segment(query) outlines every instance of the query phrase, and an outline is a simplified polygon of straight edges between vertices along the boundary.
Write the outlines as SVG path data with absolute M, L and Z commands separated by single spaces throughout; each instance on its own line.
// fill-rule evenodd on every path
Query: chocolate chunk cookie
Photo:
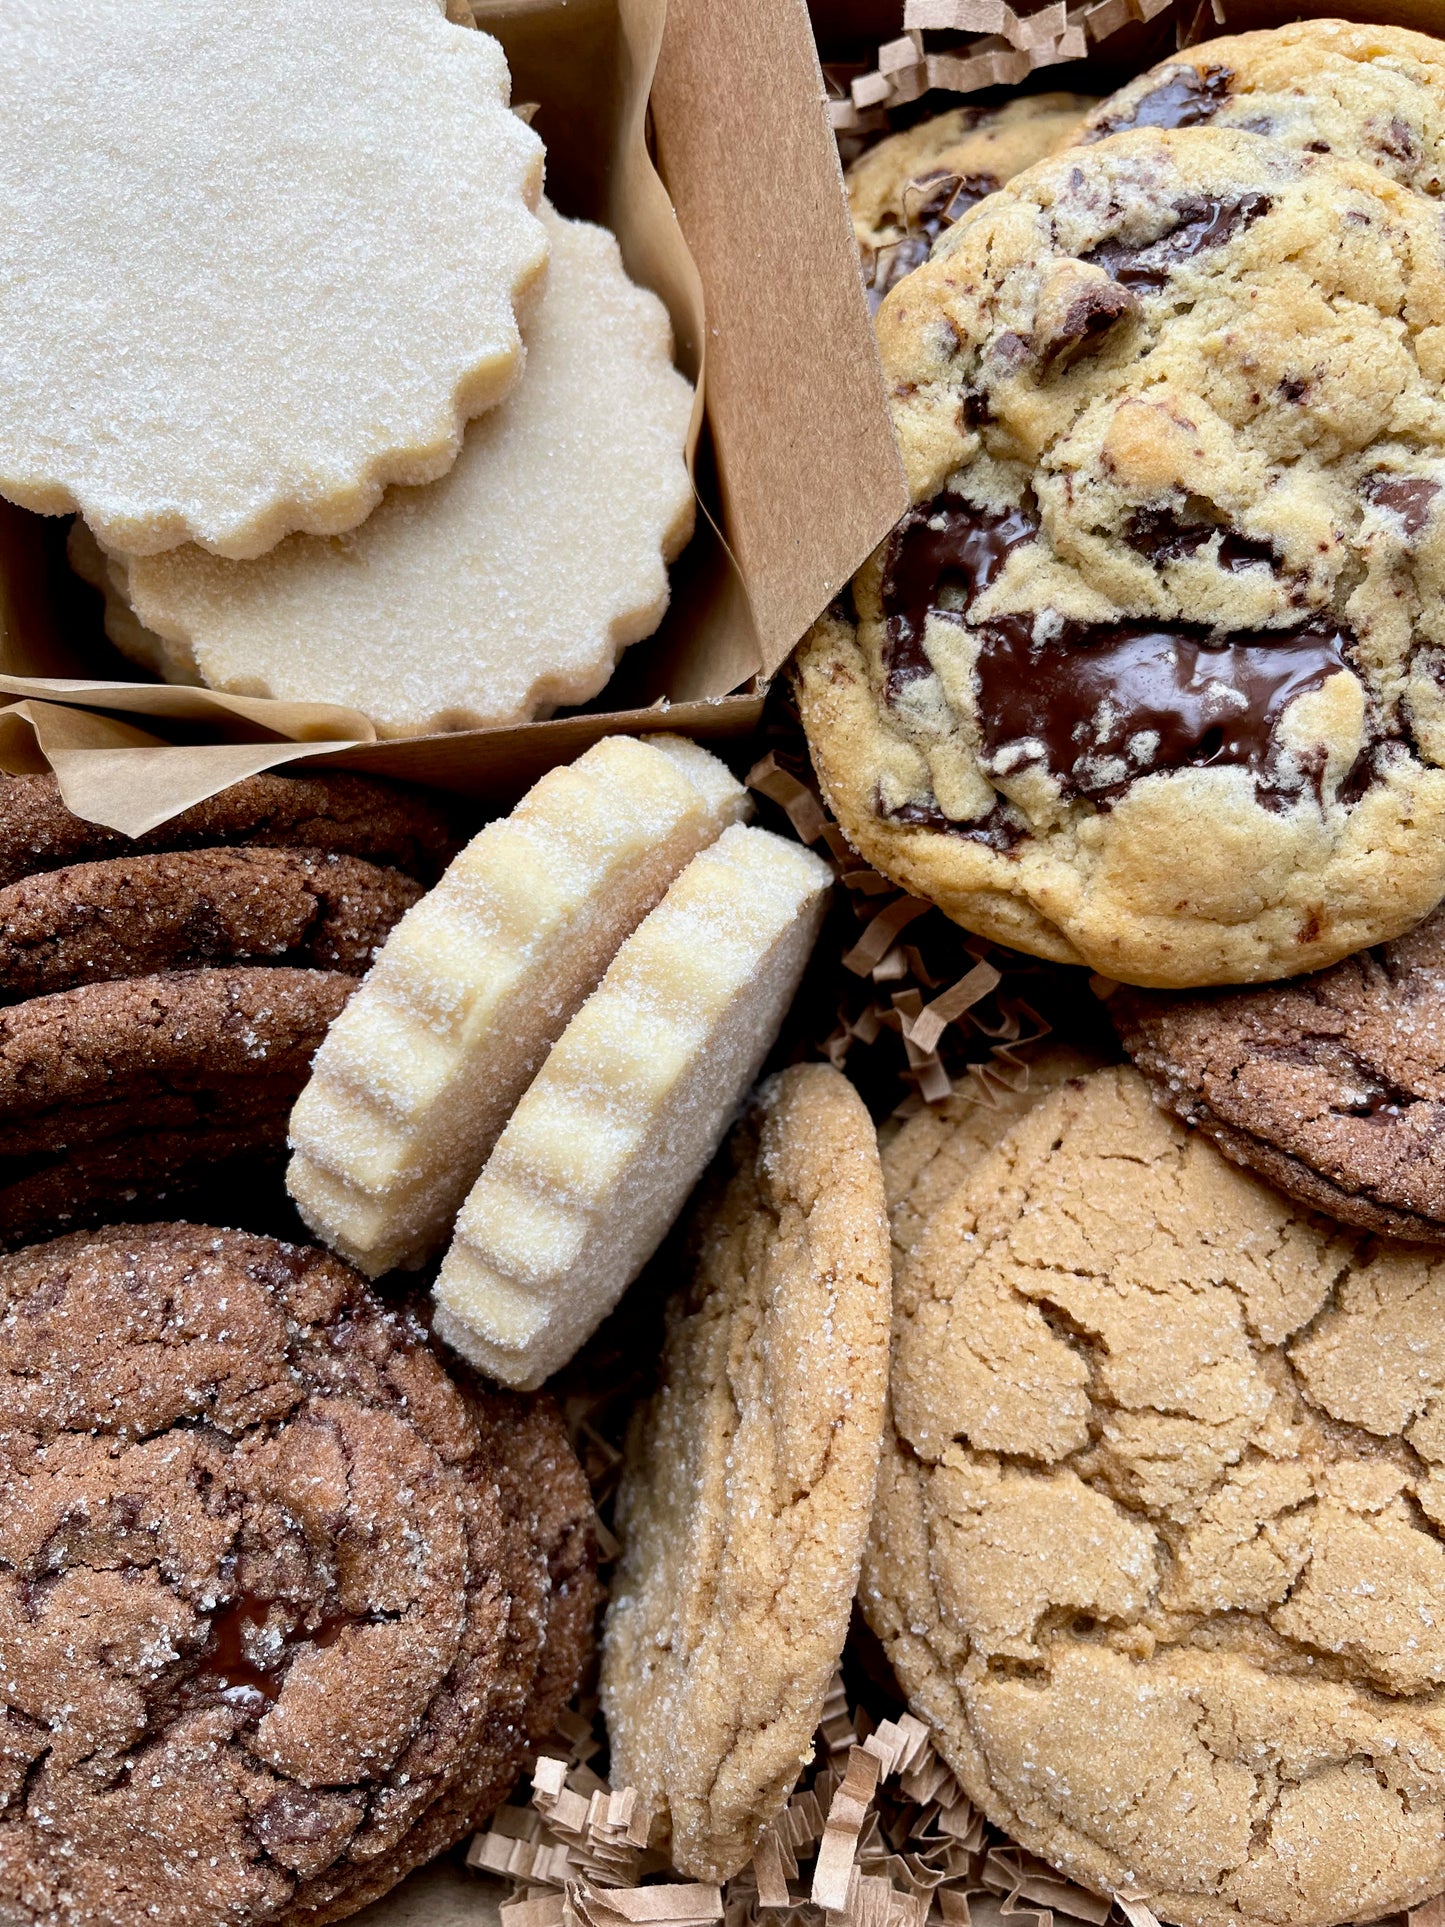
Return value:
M 1411 926 L 1445 893 L 1445 389 L 1445 246 L 1435 205 L 1371 168 L 1210 127 L 1125 133 L 1042 162 L 965 216 L 879 311 L 878 332 L 915 506 L 804 645 L 799 662 L 802 712 L 824 789 L 848 836 L 873 863 L 968 927 L 1020 948 L 1156 987 L 1254 981 L 1309 971 Z
M 1091 97 L 1063 91 L 1017 98 L 992 107 L 961 106 L 885 138 L 860 156 L 847 171 L 846 184 L 855 231 L 867 274 L 870 305 L 875 310 L 890 289 L 928 256 L 933 240 L 967 210 L 1024 169 L 1059 150 L 1078 134 L 1086 114 L 1098 103 Z
M 1226 127 L 1301 150 L 1367 161 L 1409 188 L 1435 196 L 1445 188 L 1445 43 L 1407 29 L 1314 18 L 1277 29 L 1211 39 L 1169 58 L 1096 106 L 1077 137 L 1086 141 L 1137 128 Z
M 408 874 L 353 858 L 306 850 L 218 849 L 122 857 L 36 874 L 0 890 L 0 1002 L 41 995 L 95 981 L 226 963 L 266 962 L 362 975 L 393 925 L 423 892 Z
M 1107 1005 L 1126 1048 L 1166 1111 L 1208 1133 L 1233 1160 L 1254 1169 L 1276 1186 L 1342 1222 L 1399 1238 L 1445 1244 L 1445 912 L 1437 912 L 1405 937 L 1348 959 L 1329 970 L 1285 985 L 1210 996 L 1180 997 L 1120 990 Z
M 239 966 L 87 984 L 0 1010 L 0 1243 L 12 1246 L 50 1230 L 144 1210 L 147 1201 L 214 1174 L 217 1158 L 284 1154 L 286 1121 L 323 1035 L 355 986 L 353 977 L 319 970 Z
M 618 1509 L 623 1550 L 604 1635 L 602 1697 L 611 1741 L 613 1784 L 635 1786 L 651 1816 L 668 1816 L 673 1864 L 699 1880 L 726 1879 L 744 1865 L 796 1782 L 844 1643 L 873 1492 L 886 1383 L 890 1279 L 886 1213 L 874 1130 L 863 1103 L 839 1072 L 814 1064 L 791 1069 L 769 1084 L 729 1145 L 730 1176 L 699 1215 L 695 1278 L 672 1313 L 658 1393 L 631 1436 Z
M 135 839 L 77 817 L 64 805 L 53 775 L 0 777 L 0 888 L 30 874 L 107 857 L 223 845 L 301 848 L 364 859 L 400 869 L 426 883 L 434 882 L 460 843 L 447 812 L 434 801 L 409 788 L 355 775 L 284 776 L 264 772 L 242 780 Z
M 1116 1067 L 1048 1095 L 945 1201 L 896 1273 L 891 1408 L 861 1599 L 907 1693 L 971 1798 L 1027 1848 L 1100 1893 L 1130 1892 L 1182 1927 L 1325 1927 L 1413 1906 L 1445 1885 L 1445 1619 L 1445 1264 L 1429 1253 L 1355 1240 L 1292 1205 L 1160 1113 L 1134 1071 Z
M 68 1237 L 0 1259 L 0 1657 L 0 1907 L 32 1927 L 323 1923 L 351 1913 L 494 1808 L 576 1684 L 586 1657 L 593 1592 L 589 1494 L 549 1401 L 505 1396 L 447 1378 L 415 1321 L 384 1309 L 356 1274 L 325 1252 L 201 1226 L 166 1224 Z

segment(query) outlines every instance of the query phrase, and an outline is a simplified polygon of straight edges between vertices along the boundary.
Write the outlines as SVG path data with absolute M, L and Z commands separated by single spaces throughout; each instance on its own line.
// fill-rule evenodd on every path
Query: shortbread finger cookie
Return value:
M 740 1871 L 797 1781 L 844 1645 L 873 1498 L 887 1376 L 891 1275 L 885 1203 L 874 1128 L 860 1097 L 836 1070 L 814 1064 L 791 1069 L 765 1086 L 730 1144 L 731 1180 L 698 1216 L 694 1279 L 672 1308 L 658 1392 L 632 1429 L 616 1514 L 623 1547 L 606 1623 L 601 1686 L 616 1785 L 636 1788 L 653 1822 L 666 1815 L 673 1866 L 698 1880 L 721 1881 Z
M 62 0 L 39 0 L 0 22 L 0 87 L 28 110 L 0 140 L 6 219 L 0 261 L 0 494 L 43 514 L 79 510 L 103 545 L 141 555 L 193 540 L 228 556 L 259 555 L 293 529 L 334 536 L 362 521 L 389 482 L 430 482 L 453 464 L 467 418 L 499 402 L 521 372 L 522 347 L 515 311 L 534 291 L 546 266 L 546 237 L 534 214 L 542 177 L 542 143 L 510 110 L 507 62 L 491 36 L 450 24 L 435 0 L 319 0 L 302 10 L 271 0 L 200 10 L 180 0 L 100 0 L 79 35 Z
M 1124 133 L 1040 163 L 965 216 L 879 311 L 878 334 L 914 505 L 805 644 L 799 661 L 803 718 L 825 793 L 851 841 L 876 866 L 981 935 L 1157 988 L 1255 981 L 1316 969 L 1410 927 L 1445 894 L 1445 692 L 1433 669 L 1445 640 L 1445 274 L 1435 205 L 1370 167 L 1211 127 Z
M 374 1277 L 396 1265 L 417 1266 L 445 1246 L 458 1208 L 538 1065 L 627 937 L 692 857 L 746 812 L 746 792 L 720 761 L 684 738 L 618 738 L 598 742 L 572 765 L 546 774 L 508 817 L 485 828 L 390 937 L 362 991 L 327 1037 L 292 1119 L 289 1188 L 312 1229 Z
M 1347 1237 L 1230 1164 L 1207 1138 L 1163 1117 L 1134 1071 L 1116 1067 L 1049 1095 L 952 1196 L 895 1274 L 891 1411 L 859 1598 L 909 1697 L 972 1800 L 1024 1847 L 1101 1894 L 1134 1893 L 1161 1919 L 1194 1927 L 1326 1927 L 1414 1906 L 1445 1886 L 1445 1766 L 1440 1751 L 1445 1427 L 1444 1267 L 1437 1254 Z
M 1308 20 L 1274 29 L 1212 39 L 1172 56 L 1096 106 L 1077 137 L 1087 142 L 1135 128 L 1224 127 L 1300 150 L 1369 162 L 1408 187 L 1433 196 L 1445 187 L 1445 42 L 1406 29 L 1340 20 Z
M 103 597 L 105 633 L 121 654 L 163 680 L 174 684 L 193 685 L 202 682 L 192 653 L 185 646 L 168 641 L 146 628 L 135 614 L 128 599 L 124 564 L 105 552 L 79 516 L 72 523 L 67 539 L 67 557 L 72 571 Z
M 135 615 L 211 687 L 249 694 L 334 702 L 362 709 L 386 736 L 519 721 L 592 698 L 606 683 L 622 650 L 657 627 L 668 600 L 667 566 L 692 533 L 693 495 L 684 457 L 693 390 L 673 366 L 669 320 L 657 296 L 630 283 L 612 235 L 542 208 L 553 251 L 547 289 L 529 329 L 526 379 L 506 404 L 472 426 L 452 474 L 424 490 L 397 490 L 342 544 L 298 535 L 252 563 L 229 563 L 192 546 L 128 563 L 126 578 Z
M 395 924 L 422 894 L 421 886 L 403 873 L 351 857 L 300 850 L 219 849 L 121 857 L 43 873 L 0 889 L 0 1003 L 38 996 L 96 981 L 222 964 L 261 962 L 322 968 L 360 977 Z
M 1098 104 L 1093 97 L 1063 91 L 1017 98 L 992 107 L 962 106 L 889 136 L 867 150 L 848 169 L 846 183 L 855 232 L 869 277 L 871 303 L 876 307 L 888 290 L 926 258 L 935 238 L 967 210 L 1018 173 L 1061 148 L 1077 135 L 1086 114 Z
M 504 1384 L 535 1386 L 568 1360 L 612 1307 L 654 1250 L 719 1143 L 734 1108 L 754 1079 L 787 1009 L 821 924 L 831 874 L 810 851 L 762 830 L 734 826 L 690 864 L 617 954 L 596 992 L 574 1017 L 515 1111 L 459 1216 L 454 1239 L 434 1289 L 437 1333 Z
M 446 808 L 418 790 L 350 774 L 295 776 L 262 773 L 239 781 L 136 838 L 77 816 L 65 806 L 53 774 L 0 776 L 0 888 L 37 873 L 109 857 L 222 845 L 295 848 L 359 858 L 398 869 L 429 884 L 441 873 L 460 841 Z

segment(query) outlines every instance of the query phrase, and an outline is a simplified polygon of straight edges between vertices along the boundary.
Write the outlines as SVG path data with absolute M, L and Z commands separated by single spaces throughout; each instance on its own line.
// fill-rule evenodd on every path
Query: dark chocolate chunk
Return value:
M 1162 564 L 1197 554 L 1218 533 L 1219 539 L 1215 559 L 1219 567 L 1233 574 L 1261 563 L 1273 568 L 1278 560 L 1272 546 L 1215 523 L 1207 522 L 1190 523 L 1181 521 L 1170 508 L 1138 511 L 1131 517 L 1124 536 L 1130 547 Z
M 1214 64 L 1200 71 L 1190 64 L 1167 68 L 1159 85 L 1136 101 L 1132 109 L 1100 120 L 1089 137 L 1092 141 L 1126 130 L 1148 127 L 1170 129 L 1200 125 L 1209 122 L 1229 97 L 1233 76 L 1228 68 Z
M 1421 532 L 1429 518 L 1440 484 L 1422 477 L 1408 477 L 1379 473 L 1367 478 L 1362 489 L 1369 501 L 1392 512 L 1399 517 L 1406 535 L 1412 538 Z
M 1102 344 L 1103 338 L 1119 320 L 1138 311 L 1137 296 L 1117 281 L 1079 276 L 1056 320 L 1040 330 L 1036 343 L 1042 365 L 1056 370 Z
M 958 820 L 948 817 L 935 801 L 902 804 L 891 808 L 878 804 L 878 813 L 888 821 L 908 827 L 923 827 L 981 843 L 1002 854 L 1011 853 L 1028 834 L 1028 825 L 1020 813 L 1000 797 L 984 816 L 969 820 Z
M 945 493 L 909 511 L 892 534 L 885 563 L 882 596 L 886 619 L 888 700 L 893 701 L 907 683 L 931 672 L 922 646 L 928 612 L 940 609 L 949 590 L 961 596 L 966 607 L 998 577 L 1011 551 L 1035 537 L 1038 523 L 1032 506 L 994 511 L 976 509 L 955 495 Z
M 906 232 L 900 240 L 879 248 L 874 259 L 871 281 L 867 289 L 870 311 L 875 313 L 888 292 L 927 259 L 939 234 L 1001 185 L 997 178 L 984 175 L 966 176 L 941 168 L 911 179 L 903 191 L 899 222 Z
M 1176 221 L 1168 231 L 1143 247 L 1120 239 L 1106 240 L 1084 257 L 1102 268 L 1124 287 L 1157 290 L 1163 287 L 1176 267 L 1228 242 L 1267 213 L 1273 202 L 1268 194 L 1250 191 L 1229 200 L 1191 200 L 1176 207 Z

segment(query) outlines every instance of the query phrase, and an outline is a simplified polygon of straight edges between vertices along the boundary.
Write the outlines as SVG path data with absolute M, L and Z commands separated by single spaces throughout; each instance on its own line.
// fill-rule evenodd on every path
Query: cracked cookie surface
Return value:
M 449 1380 L 412 1319 L 386 1311 L 355 1273 L 324 1252 L 194 1225 L 166 1224 L 70 1237 L 0 1259 L 0 1482 L 5 1500 L 0 1528 L 0 1901 L 19 1920 L 56 1927 L 153 1921 L 188 1927 L 341 1919 L 494 1806 L 566 1701 L 585 1657 L 593 1599 L 588 1492 L 552 1406 Z
M 695 1223 L 696 1266 L 691 1286 L 673 1307 L 658 1394 L 634 1425 L 617 1511 L 623 1551 L 604 1635 L 602 1694 L 612 1748 L 612 1783 L 636 1788 L 652 1815 L 667 1814 L 674 1865 L 699 1880 L 725 1879 L 744 1865 L 796 1782 L 844 1643 L 873 1492 L 886 1382 L 890 1279 L 886 1209 L 874 1129 L 860 1098 L 838 1072 L 814 1064 L 789 1070 L 762 1088 L 757 1105 L 733 1136 L 723 1176 Z
M 946 1199 L 899 1267 L 895 1288 L 892 1405 L 860 1598 L 906 1690 L 972 1799 L 1026 1847 L 1100 1892 L 1139 1892 L 1162 1918 L 1192 1926 L 1326 1927 L 1417 1903 L 1445 1881 L 1445 1622 L 1437 1608 L 1445 1578 L 1445 1268 L 1432 1254 L 1354 1240 L 1282 1199 L 1156 1110 L 1138 1073 L 1116 1067 L 1049 1094 Z
M 825 792 L 849 837 L 872 863 L 982 935 L 1135 983 L 1182 986 L 1294 975 L 1395 935 L 1428 912 L 1445 888 L 1445 698 L 1437 668 L 1444 636 L 1445 248 L 1434 204 L 1369 167 L 1210 127 L 1121 134 L 1040 163 L 965 216 L 879 310 L 878 332 L 914 506 L 805 644 L 798 665 L 802 713 Z
M 1126 1049 L 1166 1111 L 1207 1133 L 1237 1162 L 1253 1168 L 1277 1187 L 1345 1223 L 1399 1238 L 1445 1244 L 1445 913 L 1438 911 L 1408 935 L 1293 983 L 1213 996 L 1179 997 L 1119 990 L 1107 1005 Z

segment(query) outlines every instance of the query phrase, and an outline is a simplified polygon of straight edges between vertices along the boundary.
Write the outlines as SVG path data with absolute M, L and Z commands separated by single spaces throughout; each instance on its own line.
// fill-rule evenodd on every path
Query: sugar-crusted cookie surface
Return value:
M 515 307 L 529 298 L 546 265 L 546 238 L 533 212 L 542 183 L 541 141 L 509 111 L 507 63 L 492 37 L 448 23 L 439 0 L 319 0 L 305 9 L 267 0 L 204 9 L 182 0 L 98 0 L 81 31 L 61 0 L 24 0 L 0 22 L 0 87 L 27 107 L 0 137 L 0 186 L 7 212 L 0 256 L 0 494 L 45 514 L 78 509 L 106 545 L 146 554 L 192 539 L 229 556 L 257 555 L 295 528 L 333 535 L 362 521 L 388 482 L 428 482 L 452 465 L 466 419 L 501 400 L 522 367 Z
M 915 506 L 805 645 L 800 664 L 803 715 L 825 789 L 850 838 L 873 863 L 985 935 L 1136 983 L 1185 985 L 1293 975 L 1399 933 L 1433 906 L 1445 888 L 1445 701 L 1434 668 L 1445 631 L 1440 507 L 1445 470 L 1445 259 L 1436 205 L 1365 165 L 1296 151 L 1238 132 L 1202 128 L 1126 133 L 1039 164 L 964 217 L 879 311 L 878 330 Z
M 861 1599 L 908 1693 L 972 1798 L 1026 1847 L 1096 1890 L 1140 1893 L 1161 1918 L 1196 1927 L 1251 1922 L 1323 1927 L 1417 1903 L 1445 1881 L 1445 1754 L 1442 1749 L 1445 1403 L 1445 1270 L 1434 1254 L 1350 1239 L 1234 1168 L 1207 1139 L 1165 1119 L 1132 1069 L 1108 1069 L 1047 1096 L 938 1210 L 896 1273 L 891 1412 Z
M 732 1138 L 724 1173 L 694 1223 L 695 1276 L 673 1309 L 658 1392 L 632 1432 L 617 1511 L 624 1549 L 608 1608 L 601 1687 L 616 1785 L 636 1787 L 651 1815 L 667 1815 L 673 1865 L 699 1880 L 725 1879 L 739 1870 L 783 1805 L 805 1760 L 846 1632 L 871 1505 L 886 1384 L 891 1274 L 883 1187 L 874 1130 L 862 1101 L 837 1071 L 811 1064 L 772 1079 Z
M 1306 979 L 1256 990 L 1190 997 L 1120 990 L 1108 1005 L 1123 1043 L 1166 1111 L 1211 1135 L 1228 1155 L 1307 1204 L 1354 1226 L 1406 1239 L 1445 1243 L 1445 914 L 1437 912 L 1409 934 Z
M 429 488 L 394 490 L 361 528 L 340 541 L 300 535 L 250 563 L 228 562 L 192 545 L 130 563 L 123 569 L 134 613 L 169 654 L 161 668 L 236 693 L 337 702 L 364 710 L 386 735 L 521 721 L 597 695 L 624 648 L 654 630 L 668 603 L 667 566 L 692 533 L 693 493 L 684 457 L 693 390 L 673 366 L 669 319 L 658 297 L 628 281 L 616 241 L 602 228 L 564 219 L 544 205 L 541 216 L 552 245 L 547 289 L 527 326 L 526 377 L 505 404 L 472 425 L 454 470 Z
M 0 1899 L 13 1919 L 43 1927 L 164 1920 L 179 1927 L 331 1920 L 352 1911 L 496 1805 L 565 1702 L 586 1659 L 592 1603 L 590 1499 L 553 1407 L 449 1381 L 415 1321 L 389 1312 L 331 1255 L 237 1232 L 169 1223 L 70 1237 L 0 1259 L 0 1375 L 7 1414 L 0 1617 L 6 1684 Z

